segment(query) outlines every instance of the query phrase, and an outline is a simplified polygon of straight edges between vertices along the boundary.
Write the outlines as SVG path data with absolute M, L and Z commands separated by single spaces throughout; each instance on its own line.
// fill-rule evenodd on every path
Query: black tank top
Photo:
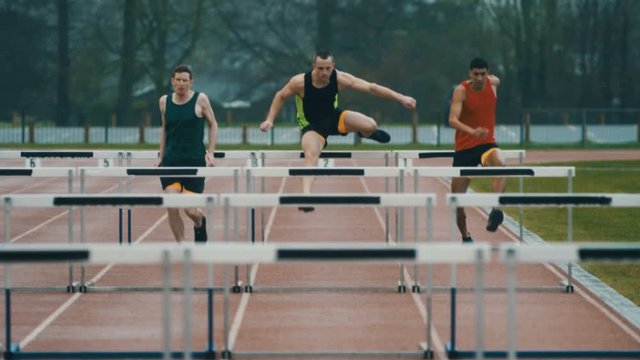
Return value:
M 299 125 L 303 128 L 312 123 L 319 123 L 332 118 L 332 116 L 338 109 L 338 87 L 336 70 L 334 69 L 330 76 L 328 85 L 322 88 L 317 88 L 313 86 L 311 72 L 304 73 L 304 99 L 298 95 L 296 96 L 297 118 Z
M 195 112 L 197 99 L 200 93 L 195 91 L 192 97 L 187 103 L 181 105 L 175 104 L 172 100 L 172 93 L 167 94 L 165 114 L 165 150 L 162 162 L 163 165 L 176 164 L 184 164 L 184 166 L 200 166 L 192 164 L 196 164 L 204 163 L 205 148 L 203 143 L 204 137 L 204 118 L 198 117 Z

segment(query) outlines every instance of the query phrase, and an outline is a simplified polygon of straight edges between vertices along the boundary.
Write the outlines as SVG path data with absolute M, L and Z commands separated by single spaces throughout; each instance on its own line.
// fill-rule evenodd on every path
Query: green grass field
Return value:
M 640 242 L 640 225 L 640 208 L 573 208 L 573 240 L 577 242 Z M 578 162 L 566 163 L 547 163 L 542 166 L 576 166 L 576 175 L 573 182 L 573 193 L 640 193 L 640 160 L 629 161 Z M 640 264 L 618 264 L 586 263 L 581 265 L 586 269 L 636 304 L 640 306 Z M 523 225 L 547 241 L 567 241 L 567 208 L 524 208 Z M 563 178 L 538 178 L 524 180 L 524 192 L 567 192 L 567 180 Z M 491 179 L 473 179 L 471 187 L 478 192 L 491 192 Z M 507 192 L 518 192 L 518 181 L 510 178 L 507 182 Z M 505 208 L 506 213 L 517 220 L 518 208 Z

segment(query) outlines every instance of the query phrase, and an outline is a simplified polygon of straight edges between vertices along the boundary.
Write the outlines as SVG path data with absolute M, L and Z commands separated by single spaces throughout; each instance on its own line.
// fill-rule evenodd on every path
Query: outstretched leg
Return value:
M 345 111 L 344 118 L 344 125 L 347 132 L 357 132 L 363 137 L 371 139 L 382 143 L 386 143 L 390 141 L 390 137 L 388 133 L 378 128 L 376 121 L 372 118 L 361 113 L 353 111 Z
M 458 207 L 456 210 L 456 220 L 457 226 L 462 236 L 463 242 L 471 242 L 473 241 L 468 230 L 466 220 L 466 215 L 464 207 Z M 454 177 L 451 181 L 451 193 L 465 193 L 467 190 L 470 183 L 470 179 L 466 177 Z

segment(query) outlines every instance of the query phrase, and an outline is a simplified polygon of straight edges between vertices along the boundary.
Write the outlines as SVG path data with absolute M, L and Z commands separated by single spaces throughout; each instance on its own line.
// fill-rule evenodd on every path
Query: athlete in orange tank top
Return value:
M 497 91 L 500 81 L 496 76 L 489 74 L 489 66 L 486 60 L 479 58 L 475 58 L 470 63 L 469 78 L 455 88 L 449 115 L 449 124 L 456 130 L 455 137 L 455 149 L 453 167 L 498 166 L 504 166 L 494 135 L 495 123 L 495 113 L 497 98 Z M 463 242 L 473 242 L 466 223 L 466 214 L 464 208 L 457 208 L 457 225 L 462 236 Z M 503 221 L 503 212 L 496 208 L 491 211 L 486 229 L 493 233 Z M 462 193 L 466 192 L 470 183 L 470 177 L 454 177 L 451 182 L 452 193 Z M 493 192 L 505 192 L 505 178 L 495 178 L 493 184 Z
M 485 128 L 489 131 L 485 137 L 479 138 L 462 131 L 457 131 L 455 135 L 455 150 L 458 151 L 471 148 L 479 145 L 496 142 L 494 138 L 496 98 L 489 76 L 487 76 L 484 83 L 484 87 L 479 91 L 474 90 L 471 86 L 469 81 L 464 81 L 460 84 L 465 88 L 465 99 L 462 104 L 462 109 L 459 118 L 460 122 L 474 128 L 480 127 Z

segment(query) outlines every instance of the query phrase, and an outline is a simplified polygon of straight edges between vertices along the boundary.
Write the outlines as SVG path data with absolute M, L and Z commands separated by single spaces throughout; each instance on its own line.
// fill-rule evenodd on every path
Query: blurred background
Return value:
M 346 90 L 340 97 L 342 107 L 372 115 L 381 126 L 389 129 L 396 144 L 452 144 L 453 133 L 446 123 L 452 89 L 466 78 L 470 59 L 480 55 L 489 61 L 491 71 L 501 79 L 498 106 L 498 142 L 506 144 L 547 143 L 614 143 L 637 144 L 640 137 L 640 91 L 636 85 L 640 80 L 640 0 L 193 0 L 0 0 L 0 77 L 5 82 L 0 91 L 0 143 L 159 143 L 158 98 L 170 89 L 170 72 L 175 65 L 185 63 L 194 67 L 195 90 L 205 91 L 211 100 L 220 126 L 220 144 L 259 144 L 296 143 L 299 139 L 293 100 L 285 106 L 271 134 L 261 134 L 256 128 L 265 116 L 275 92 L 294 74 L 309 71 L 315 50 L 326 49 L 334 54 L 338 69 L 417 98 L 418 108 L 415 114 L 394 102 Z M 350 143 L 358 140 L 347 136 L 336 141 Z

